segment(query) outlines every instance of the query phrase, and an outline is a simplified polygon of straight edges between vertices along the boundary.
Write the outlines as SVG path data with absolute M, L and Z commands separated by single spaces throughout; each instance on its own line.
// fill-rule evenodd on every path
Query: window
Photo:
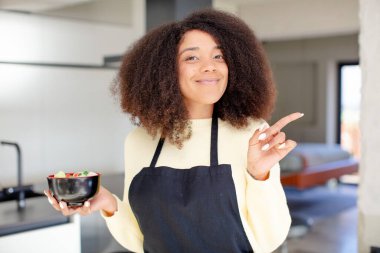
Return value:
M 361 70 L 358 63 L 344 63 L 339 65 L 339 83 L 338 102 L 339 100 L 338 109 L 338 143 L 340 143 L 342 147 L 351 153 L 355 158 L 360 158 L 360 131 L 359 127 L 360 115 L 361 89 Z

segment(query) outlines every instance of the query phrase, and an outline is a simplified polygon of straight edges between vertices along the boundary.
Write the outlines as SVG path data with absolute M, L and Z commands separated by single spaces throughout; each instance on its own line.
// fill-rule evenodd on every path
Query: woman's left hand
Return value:
M 248 155 L 247 159 L 248 163 L 248 171 L 252 177 L 258 180 L 264 180 L 268 178 L 270 169 L 296 147 L 297 143 L 291 140 L 286 140 L 286 136 L 284 132 L 281 132 L 282 128 L 291 122 L 302 117 L 303 113 L 293 113 L 286 116 L 278 121 L 270 127 L 267 127 L 261 130 L 257 129 L 249 141 Z

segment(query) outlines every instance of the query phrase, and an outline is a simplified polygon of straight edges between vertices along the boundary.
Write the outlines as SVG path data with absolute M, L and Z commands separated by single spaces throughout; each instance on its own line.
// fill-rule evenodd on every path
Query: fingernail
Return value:
M 282 149 L 285 148 L 286 144 L 284 143 L 283 143 L 279 145 L 278 148 L 278 149 Z
M 301 117 L 304 116 L 304 113 L 300 113 Z
M 262 140 L 266 139 L 267 136 L 266 133 L 261 133 L 258 138 L 258 140 Z
M 48 197 L 48 202 L 52 205 L 53 204 L 52 200 Z
M 44 191 L 43 191 L 46 196 L 48 196 L 47 192 L 46 191 L 45 189 Z
M 59 205 L 62 210 L 64 207 L 63 203 L 61 202 L 60 201 Z
M 269 127 L 268 126 L 267 124 L 264 124 L 260 126 L 259 131 L 261 132 Z
M 269 144 L 268 143 L 264 145 L 261 149 L 263 151 L 267 150 L 269 148 Z
M 88 208 L 89 206 L 90 208 L 90 202 L 86 201 L 84 204 L 84 206 Z

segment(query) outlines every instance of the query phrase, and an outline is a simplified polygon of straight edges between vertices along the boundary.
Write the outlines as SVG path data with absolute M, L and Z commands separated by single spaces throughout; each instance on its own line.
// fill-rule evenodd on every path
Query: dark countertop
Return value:
M 26 208 L 22 211 L 17 211 L 17 201 L 6 201 L 0 203 L 0 236 L 8 235 L 21 232 L 62 224 L 69 223 L 69 218 L 64 216 L 59 212 L 52 208 L 45 196 L 41 197 L 37 197 L 31 198 L 26 199 Z
M 17 211 L 17 201 L 10 201 L 0 202 L 0 236 L 12 234 L 62 224 L 69 223 L 69 217 L 65 217 L 59 212 L 52 208 L 45 196 L 40 197 L 26 198 L 26 209 L 20 212 Z M 116 174 L 102 175 L 101 184 L 121 198 L 122 198 L 123 190 L 124 177 L 123 173 L 114 173 Z M 36 192 L 43 193 L 43 190 L 48 188 L 47 182 L 44 181 L 33 186 L 33 187 Z

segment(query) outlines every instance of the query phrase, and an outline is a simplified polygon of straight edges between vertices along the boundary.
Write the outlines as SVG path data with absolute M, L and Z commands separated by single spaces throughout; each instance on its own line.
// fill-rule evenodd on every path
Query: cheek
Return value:
M 222 70 L 223 72 L 226 77 L 228 78 L 228 67 L 226 63 L 224 65 L 223 63 Z
M 178 73 L 178 77 L 179 87 L 182 94 L 182 96 L 184 92 L 186 93 L 187 88 L 185 88 L 189 85 L 187 85 L 188 81 L 187 82 L 188 78 L 187 76 L 188 74 L 188 70 L 184 67 L 180 67 Z
M 228 69 L 228 68 L 226 64 L 221 68 L 221 70 L 225 79 L 225 85 L 227 85 L 229 72 Z
M 180 66 L 179 68 L 178 77 L 180 81 L 180 85 L 184 85 L 186 82 L 190 80 L 193 75 L 194 75 L 195 71 L 194 67 L 184 65 L 186 66 Z

